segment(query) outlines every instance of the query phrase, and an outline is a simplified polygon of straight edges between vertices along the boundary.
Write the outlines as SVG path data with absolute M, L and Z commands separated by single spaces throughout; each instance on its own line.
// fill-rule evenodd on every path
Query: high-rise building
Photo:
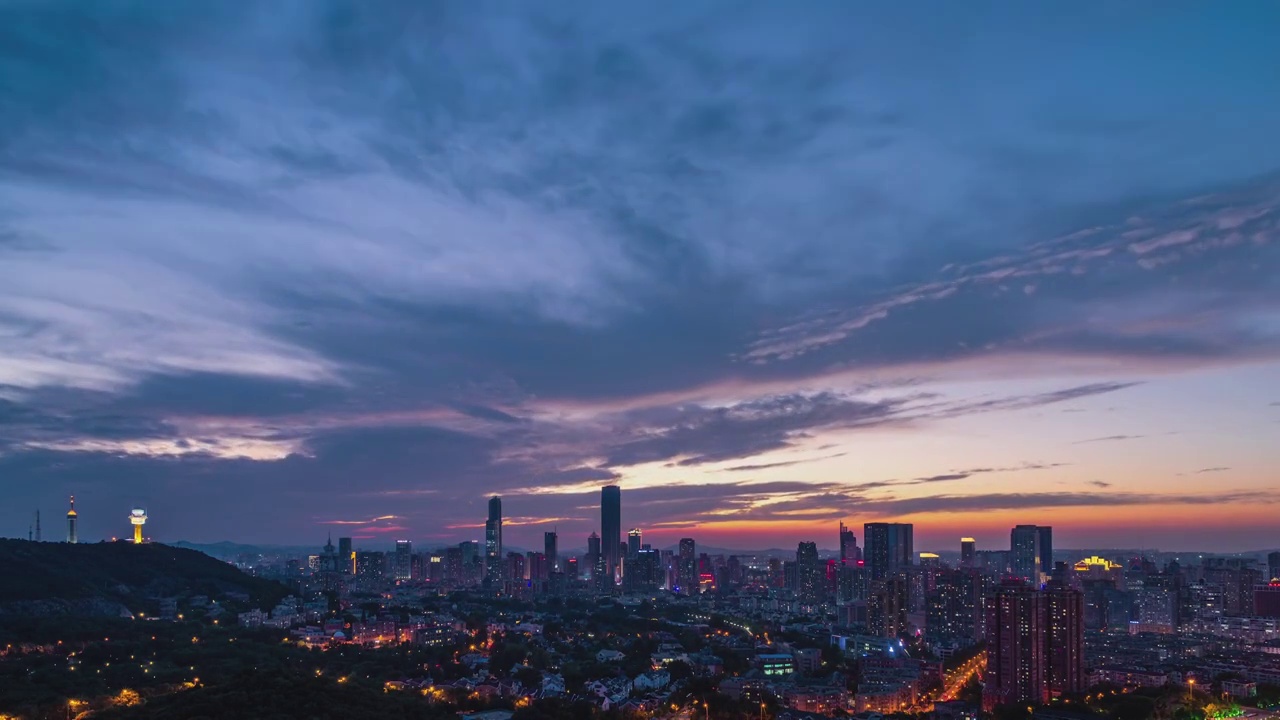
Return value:
M 1043 703 L 1048 701 L 1048 686 L 1046 680 L 1045 644 L 1046 598 L 1044 593 L 1019 582 L 1012 581 L 999 589 L 987 602 L 986 615 L 988 660 L 983 697 L 984 709 L 989 711 L 1000 705 L 1012 703 Z
M 355 571 L 356 556 L 353 547 L 352 538 L 348 537 L 344 538 L 340 536 L 338 546 L 338 551 L 340 570 L 343 574 L 354 575 Z
M 1080 693 L 1088 686 L 1084 662 L 1085 605 L 1083 593 L 1063 584 L 1051 583 L 1042 590 L 1026 585 L 1019 579 L 1010 579 L 986 603 L 986 623 L 988 650 L 988 665 L 983 707 L 990 709 L 1000 704 L 1046 702 L 1049 697 Z
M 1269 553 L 1267 557 L 1268 567 L 1268 580 L 1280 581 L 1280 551 Z
M 967 645 L 978 641 L 983 609 L 983 576 L 975 570 L 966 568 L 957 570 L 942 570 L 936 577 L 934 591 L 928 595 L 926 633 L 932 641 L 954 641 Z
M 819 562 L 816 542 L 799 542 L 796 554 L 797 580 L 796 592 L 800 602 L 817 604 L 823 600 L 825 585 L 825 574 Z
M 846 605 L 867 600 L 870 592 L 870 575 L 862 561 L 853 564 L 840 566 L 837 570 L 837 602 Z
M 638 528 L 632 528 L 628 533 L 627 555 L 628 559 L 633 558 L 638 554 L 642 546 L 642 531 Z
M 913 525 L 908 523 L 866 523 L 864 527 L 864 558 L 872 580 L 883 580 L 910 566 L 914 557 L 913 542 Z
M 841 565 L 851 565 L 862 559 L 862 555 L 861 551 L 858 547 L 856 538 L 851 528 L 846 527 L 842 522 L 839 526 L 839 539 L 840 561 Z
M 1044 590 L 1046 619 L 1045 628 L 1046 640 L 1045 656 L 1047 667 L 1045 679 L 1050 696 L 1055 697 L 1080 693 L 1087 688 L 1089 681 L 1085 673 L 1084 652 L 1084 602 L 1082 593 L 1065 585 L 1053 583 Z
M 515 552 L 509 552 L 506 557 L 503 577 L 515 583 L 521 583 L 526 576 L 527 571 L 525 555 Z
M 663 583 L 663 570 L 660 551 L 647 547 L 641 548 L 631 561 L 632 565 L 628 567 L 627 575 L 630 587 L 633 591 L 644 592 L 650 592 L 658 589 Z
M 485 584 L 492 586 L 501 586 L 503 579 L 504 563 L 502 535 L 503 523 L 501 500 L 499 496 L 492 496 L 488 502 L 488 516 L 485 527 Z
M 602 488 L 601 495 L 601 551 L 605 575 L 608 579 L 606 585 L 611 584 L 617 576 L 620 563 L 621 535 L 621 499 L 619 485 L 609 485 Z
M 526 577 L 536 585 L 547 580 L 550 572 L 546 561 L 546 557 L 544 553 L 529 551 L 526 555 Z
M 78 543 L 77 523 L 78 517 L 75 507 L 75 500 L 74 495 L 70 495 L 70 507 L 66 515 L 68 524 L 68 529 L 67 542 L 71 544 Z
M 1038 542 L 1038 552 L 1039 569 L 1042 575 L 1047 576 L 1052 575 L 1055 566 L 1053 555 L 1052 527 L 1048 526 L 1037 526 Z
M 544 532 L 544 553 L 549 572 L 555 572 L 562 571 L 558 550 L 558 533 L 555 531 Z
M 598 589 L 605 587 L 605 561 L 602 550 L 602 541 L 599 535 L 594 532 L 588 537 L 587 552 L 587 561 L 589 577 L 592 584 Z
M 974 538 L 970 537 L 961 537 L 960 566 L 968 569 L 976 566 L 976 542 Z
M 904 631 L 906 624 L 906 609 L 908 590 L 906 579 L 900 573 L 881 581 L 875 581 L 868 597 L 867 612 L 867 622 L 870 633 L 877 636 L 891 639 L 896 638 Z
M 397 540 L 395 544 L 394 577 L 397 580 L 408 580 L 412 579 L 412 543 L 408 540 Z M 339 553 L 339 562 L 344 563 L 345 561 Z
M 677 561 L 677 586 L 681 594 L 690 595 L 697 594 L 699 590 L 695 548 L 695 541 L 691 538 L 682 538 L 679 542 L 679 555 Z
M 1048 526 L 1019 525 L 1011 530 L 1011 547 L 1010 551 L 1011 569 L 1013 575 L 1033 584 L 1039 584 L 1043 576 L 1051 575 L 1053 568 L 1053 555 L 1052 528 Z

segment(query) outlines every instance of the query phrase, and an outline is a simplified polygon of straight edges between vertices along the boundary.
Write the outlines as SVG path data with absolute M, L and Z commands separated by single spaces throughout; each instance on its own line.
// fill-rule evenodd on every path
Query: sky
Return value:
M 599 527 L 599 487 L 621 485 L 624 523 L 663 548 L 687 536 L 720 548 L 836 546 L 837 523 L 915 522 L 917 549 L 955 549 L 964 534 L 986 549 L 1005 549 L 1014 523 L 1053 525 L 1056 546 L 1226 551 L 1280 547 L 1280 119 L 1280 6 L 1273 3 L 971 3 L 931 4 L 695 2 L 653 6 L 622 2 L 462 3 L 296 1 L 204 3 L 14 1 L 0 6 L 0 536 L 25 537 L 39 508 L 46 540 L 62 538 L 67 495 L 76 494 L 82 540 L 128 535 L 128 509 L 146 507 L 154 539 L 321 545 L 330 533 L 371 548 L 405 537 L 426 548 L 482 537 L 487 496 L 503 496 L 507 545 L 534 548 L 552 527 L 570 549 Z

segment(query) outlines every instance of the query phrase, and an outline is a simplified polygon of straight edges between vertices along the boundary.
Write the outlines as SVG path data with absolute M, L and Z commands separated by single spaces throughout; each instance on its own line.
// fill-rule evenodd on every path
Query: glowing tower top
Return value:
M 70 508 L 66 515 L 68 526 L 67 542 L 71 544 L 78 544 L 77 523 L 78 516 L 74 504 L 75 502 L 74 495 L 70 495 Z
M 148 518 L 146 510 L 142 508 L 134 508 L 131 512 L 130 517 L 130 521 L 133 526 L 134 532 L 134 542 L 139 545 L 144 541 L 143 536 L 143 527 Z

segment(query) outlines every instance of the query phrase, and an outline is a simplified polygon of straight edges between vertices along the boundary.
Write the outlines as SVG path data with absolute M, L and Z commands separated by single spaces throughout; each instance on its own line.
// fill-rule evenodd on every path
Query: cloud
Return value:
M 622 4 L 521 7 L 497 13 L 461 5 L 425 10 L 420 3 L 81 4 L 67 9 L 24 3 L 0 7 L 0 476 L 11 479 L 0 521 L 20 525 L 27 508 L 79 487 L 85 500 L 126 506 L 141 499 L 180 527 L 201 534 L 311 532 L 339 496 L 345 517 L 378 517 L 390 503 L 409 529 L 483 516 L 474 505 L 486 492 L 540 491 L 531 501 L 547 517 L 578 517 L 553 504 L 662 465 L 667 477 L 750 472 L 814 463 L 811 448 L 843 442 L 847 434 L 981 425 L 978 415 L 1016 413 L 1135 388 L 1153 374 L 1274 359 L 1280 150 L 1267 136 L 1280 119 L 1265 68 L 1273 39 L 1251 7 L 1195 17 L 1084 12 L 1069 20 L 1030 9 L 995 17 L 955 8 L 928 17 L 828 4 L 790 13 L 769 5 L 710 4 L 656 14 Z M 848 505 L 842 487 L 732 488 L 747 500 L 717 508 L 714 488 L 679 509 L 820 517 Z M 981 470 L 969 456 L 897 459 L 888 486 L 970 481 L 1014 465 L 1004 455 Z M 672 507 L 677 487 L 640 495 L 647 507 Z M 1035 439 L 1033 423 L 1010 428 L 1010 447 Z M 962 89 L 984 77 L 991 90 L 976 100 Z M 1118 29 L 1129 19 L 1150 28 L 1140 39 Z
M 1112 435 L 1077 441 L 1072 444 L 1085 444 L 1101 442 L 1109 442 L 1139 439 L 1146 437 L 1145 435 Z
M 1101 488 L 1107 488 L 1112 486 L 1112 483 L 1107 482 L 1098 480 L 1092 480 L 1088 484 Z

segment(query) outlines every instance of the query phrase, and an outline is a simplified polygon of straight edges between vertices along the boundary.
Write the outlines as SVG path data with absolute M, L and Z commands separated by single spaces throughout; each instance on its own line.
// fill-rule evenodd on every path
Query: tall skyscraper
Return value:
M 339 537 L 338 550 L 340 569 L 343 574 L 354 575 L 356 571 L 355 566 L 355 555 L 352 542 L 352 538 L 348 537 Z
M 820 603 L 823 599 L 825 587 L 825 575 L 819 562 L 816 542 L 800 542 L 796 551 L 797 583 L 796 589 L 798 598 L 801 602 L 810 603 Z
M 862 558 L 861 550 L 858 547 L 856 538 L 851 528 L 846 527 L 842 522 L 839 526 L 839 539 L 840 561 L 841 565 L 852 565 Z
M 638 528 L 633 528 L 628 533 L 627 555 L 628 559 L 633 558 L 639 553 L 642 545 L 642 531 Z
M 1269 553 L 1267 557 L 1268 563 L 1268 570 L 1269 580 L 1280 581 L 1280 551 Z
M 408 580 L 412 579 L 412 543 L 408 540 L 397 540 L 395 546 L 394 574 L 395 580 Z M 339 561 L 340 565 L 345 566 L 347 559 L 343 557 L 339 554 Z
M 914 555 L 913 544 L 913 525 L 908 523 L 866 523 L 864 527 L 864 558 L 872 580 L 883 580 L 903 569 L 911 566 Z
M 504 563 L 502 533 L 502 526 L 503 522 L 501 500 L 499 496 L 492 496 L 488 503 L 488 517 L 485 527 L 485 583 L 492 586 L 501 586 L 503 579 Z
M 606 575 L 611 581 L 617 577 L 620 557 L 621 539 L 621 505 L 620 488 L 616 485 L 609 485 L 602 488 L 601 495 L 601 551 Z
M 544 553 L 549 572 L 557 572 L 562 570 L 558 552 L 558 533 L 555 531 L 544 532 Z
M 1048 688 L 1046 680 L 1045 643 L 1046 595 L 1035 589 L 1012 581 L 996 592 L 987 602 L 988 661 L 983 698 L 984 709 L 991 710 L 1000 705 L 1011 703 L 1042 703 L 1048 701 Z
M 68 529 L 67 542 L 71 544 L 78 543 L 77 523 L 78 517 L 75 507 L 75 500 L 74 495 L 70 495 L 70 507 L 67 513 Z
M 1013 575 L 1033 584 L 1040 584 L 1041 576 L 1051 574 L 1053 569 L 1052 528 L 1048 526 L 1018 525 L 1011 530 L 1010 556 Z
M 961 537 L 961 567 L 968 568 L 973 568 L 976 564 L 976 542 L 974 538 L 970 537 Z
M 695 541 L 691 538 L 682 538 L 679 543 L 679 555 L 677 561 L 677 584 L 681 593 L 685 595 L 691 595 L 699 593 L 695 547 Z

